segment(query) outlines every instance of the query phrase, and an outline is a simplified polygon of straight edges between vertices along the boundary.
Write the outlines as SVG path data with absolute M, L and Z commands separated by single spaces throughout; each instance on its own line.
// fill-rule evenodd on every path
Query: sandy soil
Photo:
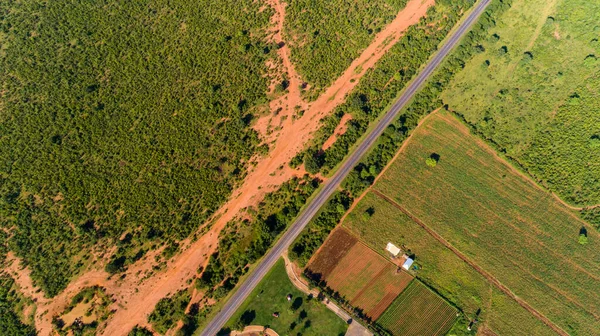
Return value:
M 341 119 L 338 125 L 331 136 L 325 141 L 321 149 L 324 151 L 328 149 L 330 147 L 336 142 L 337 138 L 345 133 L 347 129 L 348 123 L 352 118 L 352 114 L 345 114 Z
M 126 335 L 135 325 L 148 326 L 147 317 L 160 299 L 188 286 L 187 281 L 195 277 L 199 267 L 206 265 L 209 256 L 217 248 L 218 234 L 228 222 L 238 216 L 246 208 L 257 204 L 264 195 L 292 177 L 305 174 L 302 169 L 292 170 L 287 164 L 307 143 L 320 125 L 320 120 L 343 102 L 347 94 L 358 84 L 360 79 L 394 44 L 408 27 L 418 22 L 426 13 L 428 7 L 434 4 L 434 0 L 411 0 L 392 22 L 381 31 L 364 51 L 338 79 L 315 101 L 310 105 L 301 100 L 300 87 L 302 82 L 289 58 L 289 49 L 282 40 L 281 32 L 285 15 L 285 6 L 279 0 L 267 0 L 277 13 L 273 17 L 273 34 L 271 38 L 282 46 L 278 51 L 285 72 L 290 84 L 286 93 L 269 104 L 272 111 L 280 111 L 259 119 L 255 127 L 263 135 L 263 141 L 270 144 L 270 152 L 266 157 L 256 158 L 256 165 L 250 171 L 245 181 L 233 194 L 229 201 L 216 213 L 209 231 L 194 242 L 184 241 L 181 245 L 187 247 L 169 262 L 165 270 L 146 276 L 154 264 L 155 251 L 129 268 L 124 279 L 116 277 L 110 278 L 105 271 L 92 270 L 84 274 L 68 285 L 67 289 L 51 300 L 47 299 L 33 286 L 28 271 L 17 266 L 18 262 L 12 262 L 11 271 L 25 294 L 35 299 L 38 305 L 35 320 L 40 335 L 50 335 L 52 316 L 61 312 L 67 304 L 71 297 L 87 286 L 102 285 L 116 302 L 110 307 L 116 311 L 101 333 L 105 335 Z M 267 134 L 268 126 L 278 118 L 280 129 Z M 301 118 L 292 118 L 297 112 L 296 106 L 305 111 Z

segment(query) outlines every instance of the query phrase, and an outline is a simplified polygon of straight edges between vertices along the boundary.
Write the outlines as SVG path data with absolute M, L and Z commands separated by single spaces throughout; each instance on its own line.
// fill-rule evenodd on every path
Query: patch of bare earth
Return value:
M 238 216 L 245 208 L 256 205 L 266 194 L 293 177 L 305 174 L 301 169 L 293 170 L 287 164 L 296 154 L 302 150 L 320 125 L 320 120 L 345 100 L 346 95 L 359 83 L 360 79 L 395 43 L 409 26 L 415 24 L 425 15 L 428 8 L 434 4 L 434 0 L 411 0 L 392 22 L 376 35 L 373 41 L 339 78 L 315 101 L 309 104 L 302 100 L 300 89 L 302 82 L 289 57 L 290 51 L 282 39 L 283 21 L 285 17 L 285 4 L 277 0 L 267 0 L 268 4 L 275 9 L 271 39 L 281 46 L 278 51 L 289 86 L 285 93 L 270 103 L 271 114 L 259 119 L 255 127 L 270 146 L 268 156 L 255 158 L 255 164 L 242 185 L 233 193 L 231 198 L 214 216 L 209 230 L 193 242 L 189 240 L 182 242 L 182 252 L 169 261 L 164 270 L 149 273 L 155 264 L 153 257 L 156 251 L 149 253 L 147 257 L 129 267 L 124 278 L 110 277 L 105 271 L 91 270 L 75 279 L 62 293 L 51 299 L 44 298 L 33 285 L 26 269 L 14 269 L 21 288 L 33 298 L 37 299 L 36 326 L 40 335 L 50 335 L 52 328 L 51 321 L 53 316 L 63 311 L 70 299 L 85 286 L 102 285 L 115 301 L 111 307 L 114 313 L 100 334 L 107 335 L 126 335 L 135 325 L 148 326 L 147 318 L 160 299 L 186 287 L 189 280 L 195 277 L 200 266 L 206 266 L 209 256 L 216 250 L 219 233 L 227 223 Z M 268 134 L 267 129 L 275 122 L 276 130 Z M 299 110 L 305 111 L 301 117 L 294 118 Z M 202 294 L 195 294 L 196 299 Z
M 326 150 L 330 147 L 337 141 L 337 138 L 344 134 L 346 131 L 348 126 L 348 122 L 352 119 L 352 115 L 347 113 L 341 119 L 338 125 L 331 136 L 325 141 L 322 147 L 323 152 L 324 151 Z

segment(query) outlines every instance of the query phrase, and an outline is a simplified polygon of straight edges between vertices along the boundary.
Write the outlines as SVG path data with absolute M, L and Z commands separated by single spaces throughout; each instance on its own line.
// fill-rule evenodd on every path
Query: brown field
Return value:
M 405 272 L 397 272 L 397 267 L 380 255 L 376 253 L 344 229 L 339 229 L 334 231 L 308 266 L 310 272 L 326 282 L 328 287 L 336 291 L 354 306 L 362 309 L 364 313 L 374 320 L 378 318 L 400 293 L 405 289 L 414 277 Z

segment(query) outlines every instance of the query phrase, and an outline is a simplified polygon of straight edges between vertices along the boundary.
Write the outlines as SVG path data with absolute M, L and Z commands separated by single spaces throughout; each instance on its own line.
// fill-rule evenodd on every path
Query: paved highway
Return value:
M 226 303 L 221 310 L 205 328 L 202 333 L 203 336 L 209 336 L 216 335 L 271 268 L 282 254 L 291 244 L 327 200 L 336 190 L 342 181 L 376 141 L 379 136 L 411 99 L 438 66 L 460 40 L 485 9 L 491 0 L 480 0 L 469 15 L 451 35 L 445 43 L 417 76 L 409 85 L 392 107 L 357 147 L 334 175 L 325 185 L 314 199 L 310 202 L 292 225 L 276 243 L 245 281 L 239 285 L 237 290 Z

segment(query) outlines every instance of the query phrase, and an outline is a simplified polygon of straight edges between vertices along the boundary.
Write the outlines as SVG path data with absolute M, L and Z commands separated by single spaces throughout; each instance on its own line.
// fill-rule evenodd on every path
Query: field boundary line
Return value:
M 399 210 L 412 219 L 416 223 L 453 253 L 487 279 L 491 283 L 508 296 L 510 297 L 539 320 L 555 331 L 558 335 L 568 336 L 569 334 L 545 316 L 530 305 L 524 300 L 520 298 L 493 276 L 479 266 L 462 253 L 440 235 L 417 218 L 395 201 L 381 192 L 373 188 L 373 193 Z
M 558 195 L 549 189 L 539 184 L 529 173 L 518 168 L 505 158 L 504 158 L 483 138 L 478 134 L 473 132 L 470 127 L 466 125 L 466 121 L 461 120 L 454 111 L 449 111 L 446 115 L 439 113 L 440 118 L 444 121 L 456 127 L 459 132 L 466 132 L 472 136 L 477 144 L 484 150 L 492 155 L 494 159 L 500 162 L 512 172 L 519 176 L 536 188 L 550 195 L 560 204 L 569 209 L 578 211 L 600 207 L 600 204 L 581 207 L 574 206 L 569 204 L 558 196 Z M 568 212 L 569 215 L 589 229 L 588 234 L 590 234 L 590 231 L 599 236 L 600 234 L 592 225 L 576 215 L 572 212 Z

